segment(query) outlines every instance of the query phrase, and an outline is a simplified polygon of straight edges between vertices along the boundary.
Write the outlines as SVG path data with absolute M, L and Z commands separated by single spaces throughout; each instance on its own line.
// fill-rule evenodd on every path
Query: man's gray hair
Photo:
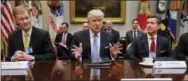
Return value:
M 89 10 L 87 17 L 88 21 L 90 17 L 93 16 L 99 16 L 104 17 L 104 13 L 100 10 L 98 9 L 94 9 L 90 11 Z

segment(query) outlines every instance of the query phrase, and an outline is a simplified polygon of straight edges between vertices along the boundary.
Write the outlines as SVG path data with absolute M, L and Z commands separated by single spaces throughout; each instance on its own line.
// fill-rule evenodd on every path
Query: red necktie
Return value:
M 152 42 L 151 43 L 150 52 L 156 52 L 156 47 L 155 42 L 155 38 L 151 37 Z

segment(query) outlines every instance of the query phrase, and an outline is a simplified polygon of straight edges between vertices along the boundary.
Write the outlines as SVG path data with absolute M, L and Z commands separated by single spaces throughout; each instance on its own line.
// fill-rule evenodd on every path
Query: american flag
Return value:
M 3 38 L 3 39 L 7 45 L 8 40 L 8 36 L 11 32 L 15 30 L 14 25 L 13 16 L 11 4 L 10 5 L 9 1 L 5 0 L 2 0 L 1 3 L 1 34 Z

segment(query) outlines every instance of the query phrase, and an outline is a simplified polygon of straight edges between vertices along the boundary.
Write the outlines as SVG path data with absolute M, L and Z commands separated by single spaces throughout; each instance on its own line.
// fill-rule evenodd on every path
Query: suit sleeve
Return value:
M 10 61 L 12 56 L 13 56 L 15 49 L 14 51 L 14 47 L 11 39 L 11 35 L 9 35 L 8 38 L 8 52 L 6 60 L 9 61 Z
M 57 34 L 55 38 L 55 43 L 59 43 L 61 41 L 60 36 L 62 35 L 58 34 Z
M 185 54 L 185 48 L 184 44 L 185 46 L 184 41 L 183 35 L 181 38 L 180 36 L 180 39 L 178 43 L 178 46 L 177 46 L 175 51 L 178 59 L 183 60 L 185 60 L 184 54 L 185 56 L 184 52 Z
M 47 31 L 44 35 L 42 44 L 42 48 L 43 52 L 42 53 L 44 54 L 34 54 L 35 60 L 54 60 L 55 58 L 55 56 L 54 52 L 55 54 L 53 46 L 51 42 L 50 37 L 48 32 Z
M 69 49 L 70 51 L 71 49 L 71 43 L 73 38 L 72 34 L 69 34 L 69 39 L 67 41 L 67 46 Z
M 117 30 L 117 35 L 116 42 L 118 42 L 120 38 L 120 34 Z
M 130 58 L 139 62 L 140 61 L 142 61 L 141 56 L 140 58 L 138 54 L 137 56 L 137 50 L 135 49 L 139 49 L 137 47 L 137 42 L 138 41 L 134 40 L 127 52 L 127 53 Z M 126 55 L 125 53 L 124 55 Z
M 130 43 L 130 39 L 128 35 L 128 31 L 125 36 L 128 41 L 128 43 Z
M 170 55 L 167 55 L 171 58 L 172 58 L 176 59 L 176 55 L 173 51 L 168 40 L 167 40 L 166 44 L 168 44 L 165 46 L 169 46 L 167 48 L 168 50 L 168 54 Z

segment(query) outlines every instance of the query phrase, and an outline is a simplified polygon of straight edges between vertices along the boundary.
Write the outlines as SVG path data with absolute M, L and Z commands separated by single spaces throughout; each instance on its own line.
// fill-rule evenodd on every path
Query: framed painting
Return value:
M 86 17 L 88 12 L 93 9 L 99 9 L 103 11 L 105 15 L 105 20 L 110 20 L 114 23 L 123 23 L 121 24 L 125 23 L 125 19 L 126 13 L 125 15 L 126 8 L 126 4 L 125 0 L 71 0 L 70 3 L 70 22 L 73 23 L 81 23 L 86 22 Z

